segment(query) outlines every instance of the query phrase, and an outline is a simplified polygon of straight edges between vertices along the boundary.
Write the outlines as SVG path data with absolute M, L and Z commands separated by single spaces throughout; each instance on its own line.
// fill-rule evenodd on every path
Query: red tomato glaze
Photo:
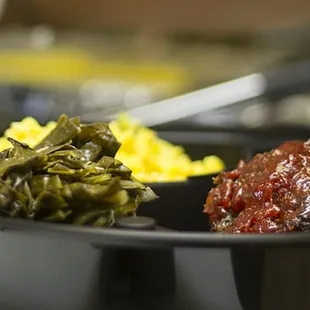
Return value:
M 222 173 L 215 178 L 216 187 L 210 191 L 206 200 L 204 211 L 209 215 L 213 230 L 236 233 L 247 232 L 255 232 L 259 233 L 272 232 L 303 231 L 310 231 L 310 140 L 306 142 L 298 141 L 287 142 L 268 153 L 258 154 L 249 162 L 240 161 L 236 169 L 232 171 Z

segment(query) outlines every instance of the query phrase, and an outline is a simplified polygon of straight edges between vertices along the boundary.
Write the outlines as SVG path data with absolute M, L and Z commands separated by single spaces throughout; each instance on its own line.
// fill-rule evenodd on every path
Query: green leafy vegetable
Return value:
M 44 149 L 45 148 L 59 146 L 66 143 L 70 143 L 73 138 L 79 133 L 80 129 L 80 121 L 78 117 L 72 118 L 69 119 L 67 115 L 66 117 L 64 114 L 60 116 L 58 120 L 57 125 L 45 139 L 40 143 L 36 146 L 36 150 Z
M 81 129 L 77 135 L 74 142 L 83 152 L 86 159 L 94 161 L 99 160 L 103 156 L 109 156 L 114 157 L 116 153 L 120 147 L 120 144 L 114 136 L 109 128 L 108 124 L 102 123 L 95 123 L 88 125 L 81 125 Z
M 145 186 L 131 176 L 131 170 L 118 161 L 114 157 L 120 146 L 110 130 L 108 125 L 103 123 L 97 123 L 86 125 L 80 124 L 79 118 L 69 118 L 65 115 L 61 115 L 58 120 L 57 126 L 40 144 L 33 149 L 27 145 L 9 138 L 13 147 L 0 153 L 0 215 L 36 220 L 71 223 L 81 225 L 92 225 L 96 227 L 109 226 L 114 223 L 115 217 L 133 214 L 139 203 L 158 198 L 151 189 Z

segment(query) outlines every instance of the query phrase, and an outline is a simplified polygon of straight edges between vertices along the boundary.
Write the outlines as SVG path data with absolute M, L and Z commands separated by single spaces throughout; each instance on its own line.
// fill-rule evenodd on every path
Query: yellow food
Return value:
M 41 126 L 34 118 L 30 117 L 25 117 L 22 121 L 18 122 L 12 122 L 9 128 L 4 132 L 4 136 L 0 138 L 0 151 L 1 151 L 12 146 L 10 142 L 6 139 L 9 137 L 19 141 L 27 144 L 32 148 L 45 138 L 56 125 L 56 122 L 50 122 L 45 126 Z
M 201 160 L 196 161 L 192 161 L 183 148 L 172 144 L 158 137 L 156 133 L 150 129 L 145 127 L 138 122 L 130 118 L 125 114 L 121 114 L 118 119 L 110 123 L 110 127 L 113 133 L 122 144 L 120 149 L 115 157 L 123 162 L 133 171 L 133 175 L 141 181 L 146 182 L 184 181 L 190 176 L 195 176 L 200 175 L 217 173 L 223 170 L 225 166 L 222 160 L 215 156 L 208 156 Z
M 225 168 L 223 161 L 219 158 L 215 156 L 208 156 L 201 160 L 196 161 L 192 161 L 181 146 L 174 145 L 158 137 L 154 131 L 141 125 L 141 124 L 122 113 L 118 119 L 110 123 L 110 127 L 113 133 L 122 144 L 115 158 L 121 161 L 133 171 L 133 176 L 143 182 L 160 182 L 183 181 L 192 176 L 217 173 L 221 171 Z M 6 139 L 7 137 L 11 137 L 32 147 L 39 143 L 55 126 L 56 122 L 50 122 L 45 126 L 41 126 L 34 118 L 28 117 L 19 122 L 13 122 L 10 127 L 4 132 L 4 137 L 0 138 L 0 151 L 12 146 Z

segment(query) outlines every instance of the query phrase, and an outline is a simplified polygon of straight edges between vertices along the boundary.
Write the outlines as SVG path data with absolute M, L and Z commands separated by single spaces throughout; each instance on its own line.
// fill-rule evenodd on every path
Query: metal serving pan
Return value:
M 8 310 L 19 309 L 27 310 L 42 309 L 50 310 L 141 309 L 219 309 L 246 310 L 309 309 L 310 299 L 308 282 L 310 278 L 310 236 L 306 233 L 251 235 L 228 235 L 209 232 L 177 232 L 169 229 L 148 227 L 143 229 L 141 217 L 139 223 L 126 224 L 123 228 L 101 229 L 42 223 L 11 219 L 1 219 L 0 288 L 0 308 Z

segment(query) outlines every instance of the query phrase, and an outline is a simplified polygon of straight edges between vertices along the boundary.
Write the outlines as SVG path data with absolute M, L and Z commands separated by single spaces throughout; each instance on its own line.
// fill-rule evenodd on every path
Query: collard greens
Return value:
M 120 146 L 119 142 L 114 137 L 107 124 L 102 123 L 86 124 L 80 124 L 79 118 L 69 118 L 65 115 L 61 115 L 58 120 L 57 126 L 44 140 L 33 149 L 27 145 L 9 138 L 13 147 L 0 153 L 0 215 L 19 218 L 55 222 L 73 223 L 80 225 L 92 225 L 98 227 L 113 225 L 115 217 L 128 215 L 134 213 L 139 203 L 154 200 L 156 196 L 151 189 L 143 185 L 131 176 L 131 170 L 118 161 L 114 157 Z

